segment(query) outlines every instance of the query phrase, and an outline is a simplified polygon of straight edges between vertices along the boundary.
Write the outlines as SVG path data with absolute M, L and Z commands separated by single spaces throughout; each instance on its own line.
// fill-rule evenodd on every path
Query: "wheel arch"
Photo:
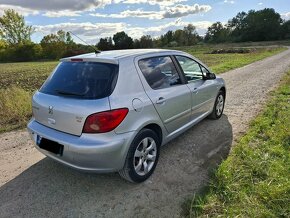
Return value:
M 148 124 L 141 129 L 149 129 L 155 132 L 157 135 L 159 139 L 160 145 L 162 144 L 163 138 L 163 134 L 162 129 L 159 125 L 155 123 L 150 123 L 152 124 Z
M 226 98 L 226 89 L 223 85 L 220 89 L 220 91 L 223 91 L 225 100 Z

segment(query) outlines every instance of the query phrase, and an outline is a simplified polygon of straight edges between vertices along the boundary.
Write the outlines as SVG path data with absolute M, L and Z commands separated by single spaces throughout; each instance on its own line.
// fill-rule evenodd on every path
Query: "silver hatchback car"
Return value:
M 143 182 L 152 174 L 157 164 L 160 151 L 160 147 L 179 135 L 206 117 L 217 119 L 221 117 L 223 112 L 226 94 L 225 83 L 223 79 L 215 76 L 205 65 L 195 58 L 188 54 L 180 51 L 152 49 L 126 50 L 108 51 L 97 54 L 92 53 L 63 59 L 41 87 L 34 95 L 32 99 L 33 117 L 28 124 L 28 129 L 39 151 L 53 159 L 76 169 L 94 172 L 119 172 L 121 176 L 132 182 Z

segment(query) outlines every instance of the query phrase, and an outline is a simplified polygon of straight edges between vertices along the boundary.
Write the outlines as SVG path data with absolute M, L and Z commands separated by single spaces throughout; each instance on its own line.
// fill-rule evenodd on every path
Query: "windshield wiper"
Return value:
M 74 96 L 81 96 L 79 97 L 85 96 L 84 92 L 83 94 L 72 92 L 65 91 L 63 90 L 55 89 L 56 92 L 61 95 Z

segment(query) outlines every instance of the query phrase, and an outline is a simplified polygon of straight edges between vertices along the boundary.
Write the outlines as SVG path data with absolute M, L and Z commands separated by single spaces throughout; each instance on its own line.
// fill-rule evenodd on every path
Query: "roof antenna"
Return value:
M 90 45 L 75 34 L 73 32 L 69 31 L 68 32 L 76 37 L 87 45 L 91 47 L 91 49 L 92 47 L 96 55 L 97 54 L 102 52 L 100 51 L 95 47 L 91 45 Z

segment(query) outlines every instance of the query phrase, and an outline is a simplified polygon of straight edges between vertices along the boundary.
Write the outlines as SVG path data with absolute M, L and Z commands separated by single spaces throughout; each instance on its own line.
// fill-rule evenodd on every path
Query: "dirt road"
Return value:
M 81 173 L 61 165 L 43 156 L 34 149 L 26 131 L 11 132 L 0 135 L 0 217 L 179 217 L 182 211 L 181 206 L 185 199 L 190 197 L 208 182 L 208 174 L 209 170 L 227 156 L 233 142 L 239 134 L 244 133 L 250 120 L 257 115 L 267 96 L 268 91 L 273 89 L 286 71 L 290 69 L 290 49 L 277 55 L 221 75 L 226 80 L 228 92 L 225 114 L 219 121 L 205 120 L 162 148 L 160 161 L 153 176 L 143 184 L 133 184 L 125 182 L 116 174 L 96 175 Z

